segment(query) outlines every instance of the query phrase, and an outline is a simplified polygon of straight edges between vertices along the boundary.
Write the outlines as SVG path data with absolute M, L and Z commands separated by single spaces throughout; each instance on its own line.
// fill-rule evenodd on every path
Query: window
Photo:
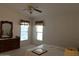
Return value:
M 36 25 L 36 39 L 40 41 L 43 41 L 43 23 L 39 22 L 37 22 Z
M 21 41 L 26 40 L 28 40 L 28 35 L 29 23 L 27 22 L 21 22 L 21 31 L 20 38 L 21 36 Z

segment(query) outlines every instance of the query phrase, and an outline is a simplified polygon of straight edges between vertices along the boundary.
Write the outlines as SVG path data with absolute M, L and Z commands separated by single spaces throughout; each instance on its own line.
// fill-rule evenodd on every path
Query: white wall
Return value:
M 43 12 L 39 15 L 35 16 L 35 20 L 41 20 L 41 19 L 45 21 L 44 38 L 44 43 L 49 44 L 61 46 L 66 47 L 77 47 L 78 49 L 79 45 L 79 4 L 37 4 L 41 9 Z

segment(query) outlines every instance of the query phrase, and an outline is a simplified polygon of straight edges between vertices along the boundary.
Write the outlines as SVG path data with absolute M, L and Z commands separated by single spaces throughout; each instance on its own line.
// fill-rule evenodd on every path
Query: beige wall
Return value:
M 79 47 L 79 4 L 76 5 L 72 4 L 68 5 L 70 4 L 66 5 L 68 4 L 37 4 L 43 12 L 38 14 L 37 12 L 37 14 L 33 14 L 33 18 L 31 18 L 32 21 L 37 20 L 43 20 L 45 21 L 44 32 L 44 43 L 49 44 L 61 46 L 66 47 Z M 20 35 L 20 31 L 19 20 L 22 19 L 29 20 L 27 17 L 18 12 L 17 11 L 5 6 L 0 6 L 0 20 L 5 20 L 12 21 L 13 23 L 13 37 L 17 36 L 15 35 Z M 29 35 L 29 39 L 33 38 L 32 39 L 34 40 L 30 41 L 32 42 L 30 43 L 37 42 L 35 38 L 31 33 L 35 34 L 33 33 L 35 32 L 30 31 L 32 32 L 28 34 L 31 34 Z M 27 45 L 26 43 L 28 42 L 26 41 L 25 41 L 20 44 L 25 45 Z
M 43 12 L 44 13 L 40 13 L 42 14 L 36 16 L 35 19 L 36 20 L 44 20 L 45 21 L 44 34 L 44 43 L 49 44 L 61 46 L 66 47 L 77 47 L 78 49 L 79 45 L 79 4 L 75 5 L 77 4 L 69 4 L 71 5 L 67 4 L 69 5 L 65 4 L 41 4 L 39 5 L 37 4 L 41 9 Z
M 13 22 L 13 37 L 18 36 L 20 36 L 20 21 L 21 19 L 25 20 L 29 20 L 27 17 L 20 13 L 14 10 L 9 7 L 0 5 L 0 21 L 9 21 Z M 23 46 L 27 44 L 28 42 L 27 41 L 23 41 L 22 43 L 21 41 L 21 46 Z M 30 35 L 30 32 L 29 33 Z

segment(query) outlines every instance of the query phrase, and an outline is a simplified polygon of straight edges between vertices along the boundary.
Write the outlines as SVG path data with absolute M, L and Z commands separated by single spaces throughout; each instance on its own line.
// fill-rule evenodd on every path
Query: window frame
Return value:
M 35 26 L 36 38 L 37 41 L 43 41 L 44 37 L 43 38 L 44 34 L 43 35 L 44 31 L 44 22 L 42 21 L 36 21 L 35 24 Z M 43 25 L 42 32 L 37 32 L 37 28 L 36 27 L 41 25 L 42 27 Z M 38 39 L 37 35 L 38 37 L 38 33 L 41 33 L 42 35 L 42 40 Z
M 20 28 L 21 26 L 22 25 L 28 25 L 28 31 L 23 31 L 26 32 L 27 32 L 28 36 L 27 34 L 27 39 L 22 40 L 21 38 L 20 41 L 29 40 L 29 28 L 30 22 L 29 21 L 21 20 L 20 23 Z M 20 38 L 21 36 L 21 29 L 20 31 Z M 23 24 L 23 23 L 24 23 L 25 24 Z

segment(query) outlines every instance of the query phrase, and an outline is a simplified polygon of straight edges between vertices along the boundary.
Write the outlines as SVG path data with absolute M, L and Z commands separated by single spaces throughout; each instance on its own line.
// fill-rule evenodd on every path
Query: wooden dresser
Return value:
M 20 48 L 20 38 L 10 38 L 4 39 L 6 38 L 2 39 L 4 38 L 0 39 L 0 52 L 3 52 L 15 49 Z

